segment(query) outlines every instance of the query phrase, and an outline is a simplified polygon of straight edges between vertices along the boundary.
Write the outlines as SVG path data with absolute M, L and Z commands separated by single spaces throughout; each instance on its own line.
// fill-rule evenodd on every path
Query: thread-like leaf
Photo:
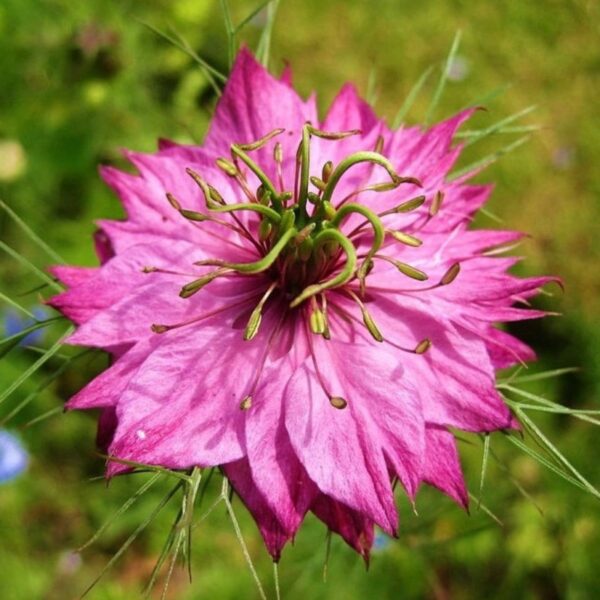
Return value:
M 392 122 L 392 126 L 395 130 L 403 123 L 404 119 L 412 107 L 418 95 L 424 86 L 433 71 L 434 66 L 429 66 L 422 74 L 410 90 L 404 102 L 396 114 Z
M 441 75 L 426 114 L 425 120 L 425 124 L 430 124 L 438 104 L 441 98 L 448 79 L 448 75 L 453 62 L 459 48 L 461 36 L 461 32 L 457 31 L 453 40 L 452 46 L 442 69 Z
M 88 586 L 81 595 L 81 598 L 85 597 L 95 586 L 109 569 L 115 564 L 138 536 L 158 515 L 164 507 L 171 499 L 183 484 L 182 482 L 178 482 L 163 498 L 147 518 L 143 520 L 106 564 L 98 575 Z
M 63 291 L 63 287 L 56 281 L 46 273 L 40 269 L 29 260 L 4 242 L 0 241 L 0 249 L 4 250 L 9 255 L 46 283 L 58 291 Z
M 56 342 L 36 361 L 6 388 L 0 395 L 0 404 L 6 400 L 15 390 L 53 356 L 62 347 L 63 339 L 72 333 L 75 328 L 71 325 Z
M 199 56 L 187 42 L 176 33 L 179 39 L 176 39 L 148 23 L 138 19 L 141 24 L 157 35 L 161 37 L 185 53 L 198 63 L 217 96 L 221 96 L 221 89 L 217 81 L 226 83 L 227 77 Z
M 516 140 L 494 152 L 489 154 L 483 158 L 476 161 L 450 174 L 447 179 L 449 181 L 453 181 L 465 175 L 481 169 L 491 164 L 503 156 L 509 153 L 522 145 L 531 138 L 528 134 Z
M 271 42 L 274 23 L 279 5 L 281 0 L 273 0 L 268 4 L 267 19 L 260 38 L 257 50 L 257 57 L 261 64 L 267 68 L 268 68 L 270 57 Z
M 63 258 L 51 247 L 42 239 L 26 224 L 24 220 L 19 217 L 4 201 L 0 199 L 0 208 L 5 211 L 26 236 L 40 248 L 54 261 L 61 264 L 65 262 Z

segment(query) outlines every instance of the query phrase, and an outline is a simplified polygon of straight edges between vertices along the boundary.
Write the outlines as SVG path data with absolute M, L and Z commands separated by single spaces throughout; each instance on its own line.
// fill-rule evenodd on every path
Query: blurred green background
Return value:
M 527 257 L 519 272 L 559 274 L 567 290 L 537 303 L 564 315 L 510 328 L 540 351 L 536 371 L 579 365 L 581 371 L 533 385 L 528 389 L 575 409 L 598 408 L 600 369 L 600 226 L 600 172 L 596 166 L 600 153 L 600 5 L 584 0 L 470 2 L 321 0 L 283 1 L 275 27 L 270 66 L 278 73 L 287 59 L 293 65 L 295 84 L 304 96 L 317 89 L 322 111 L 347 79 L 377 99 L 376 111 L 390 120 L 421 73 L 432 63 L 437 66 L 406 121 L 422 122 L 443 60 L 458 29 L 464 36 L 436 117 L 441 118 L 507 83 L 511 87 L 487 102 L 488 112 L 477 114 L 469 128 L 483 128 L 534 103 L 539 107 L 518 124 L 541 124 L 531 140 L 487 169 L 478 179 L 497 183 L 489 209 L 504 225 L 482 214 L 480 226 L 519 228 L 533 236 L 517 251 Z M 227 55 L 223 21 L 217 0 L 122 1 L 4 0 L 0 5 L 0 196 L 70 264 L 96 264 L 91 241 L 94 219 L 122 215 L 117 202 L 96 175 L 98 163 L 120 163 L 120 147 L 152 152 L 159 136 L 183 142 L 201 141 L 216 98 L 199 66 L 186 54 L 150 31 L 140 20 L 165 31 L 174 27 L 204 59 L 225 72 Z M 497 435 L 491 445 L 500 462 L 490 461 L 483 500 L 503 523 L 501 527 L 474 504 L 469 517 L 438 494 L 425 490 L 418 499 L 418 517 L 403 503 L 400 540 L 379 539 L 370 570 L 339 539 L 333 539 L 326 583 L 322 581 L 326 548 L 324 527 L 309 518 L 294 547 L 286 550 L 279 570 L 283 598 L 540 598 L 589 599 L 600 594 L 600 529 L 598 500 L 558 478 Z M 73 352 L 65 348 L 18 388 L 0 410 L 0 420 L 23 401 L 29 402 L 7 425 L 19 432 L 32 457 L 28 472 L 0 488 L 0 599 L 76 598 L 165 493 L 169 482 L 159 483 L 80 557 L 72 553 L 143 483 L 143 475 L 113 481 L 110 486 L 90 479 L 101 474 L 103 465 L 94 448 L 95 422 L 93 414 L 58 415 L 33 425 L 30 420 L 59 406 L 107 363 L 104 357 L 84 356 L 37 392 Z M 175 570 L 170 598 L 258 598 L 228 517 L 218 508 L 196 531 L 191 586 L 182 570 Z M 177 510 L 175 502 L 135 541 L 117 565 L 88 596 L 97 599 L 134 599 L 145 585 Z M 600 485 L 598 429 L 573 417 L 538 413 L 535 421 L 594 484 Z M 36 275 L 4 252 L 0 257 L 1 290 L 31 309 L 39 302 Z M 235 501 L 248 547 L 270 598 L 273 594 L 272 567 L 253 525 Z M 0 239 L 43 269 L 49 258 L 0 213 Z M 0 362 L 0 389 L 4 389 L 39 357 L 35 349 L 19 347 Z M 460 448 L 471 489 L 478 494 L 482 446 L 476 437 Z M 498 134 L 472 145 L 463 160 L 467 164 L 510 142 L 516 136 Z M 238 23 L 258 5 L 254 0 L 231 0 L 233 19 Z M 262 13 L 245 28 L 241 37 L 254 47 L 265 19 Z M 61 324 L 36 344 L 47 348 L 61 331 Z M 0 302 L 0 322 L 9 320 L 9 306 Z M 218 494 L 217 477 L 209 492 Z

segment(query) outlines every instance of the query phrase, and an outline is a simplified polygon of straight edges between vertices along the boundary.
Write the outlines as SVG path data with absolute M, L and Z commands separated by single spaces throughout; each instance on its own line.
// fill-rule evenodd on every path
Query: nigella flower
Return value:
M 4 328 L 6 336 L 10 336 L 17 335 L 29 327 L 35 324 L 35 320 L 27 317 L 16 311 L 9 309 L 4 315 Z M 38 329 L 26 335 L 20 341 L 19 345 L 23 346 L 32 345 L 41 342 L 44 337 L 44 333 L 43 329 Z M 32 311 L 33 316 L 38 320 L 43 320 L 47 315 L 46 311 L 43 307 L 35 306 Z
M 28 455 L 18 439 L 12 434 L 4 430 L 0 430 L 0 484 L 14 479 L 26 469 L 28 464 Z
M 99 442 L 114 457 L 176 469 L 220 466 L 255 519 L 275 560 L 310 510 L 366 558 L 374 540 L 374 524 L 395 536 L 398 521 L 394 498 L 396 483 L 413 499 L 422 483 L 433 485 L 466 507 L 467 494 L 451 427 L 481 433 L 517 425 L 495 388 L 495 369 L 535 358 L 530 348 L 496 327 L 495 323 L 542 316 L 541 312 L 513 306 L 535 294 L 548 278 L 519 279 L 506 272 L 517 260 L 497 257 L 488 251 L 521 238 L 513 231 L 468 230 L 469 221 L 488 196 L 491 188 L 446 179 L 462 148 L 451 145 L 455 131 L 474 111 L 468 110 L 427 130 L 414 127 L 392 131 L 347 84 L 321 121 L 313 98 L 303 102 L 292 88 L 288 75 L 275 80 L 244 50 L 239 54 L 203 146 L 181 146 L 164 140 L 156 154 L 127 153 L 138 174 L 104 168 L 102 174 L 126 207 L 126 221 L 100 221 L 97 244 L 101 268 L 54 267 L 54 273 L 70 288 L 50 302 L 79 326 L 69 343 L 103 348 L 115 356 L 114 364 L 67 403 L 70 409 L 101 408 Z M 109 476 L 126 469 L 121 463 L 109 462 Z

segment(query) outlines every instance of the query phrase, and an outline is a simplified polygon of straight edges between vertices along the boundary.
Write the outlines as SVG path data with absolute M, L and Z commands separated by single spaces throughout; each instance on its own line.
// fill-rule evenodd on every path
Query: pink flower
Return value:
M 317 114 L 314 96 L 303 102 L 287 80 L 275 80 L 244 49 L 239 55 L 203 146 L 182 146 L 163 141 L 157 154 L 126 154 L 139 173 L 134 175 L 106 167 L 101 174 L 126 206 L 126 221 L 100 221 L 97 244 L 101 268 L 55 267 L 54 272 L 69 288 L 50 302 L 78 325 L 71 344 L 102 348 L 114 355 L 115 363 L 69 401 L 69 409 L 101 408 L 99 444 L 115 457 L 177 469 L 220 466 L 256 520 L 272 556 L 277 560 L 285 543 L 293 537 L 309 509 L 367 559 L 375 523 L 392 536 L 398 530 L 393 485 L 397 481 L 412 500 L 422 483 L 433 485 L 465 507 L 468 498 L 451 427 L 479 433 L 516 426 L 512 415 L 495 389 L 495 369 L 535 358 L 532 350 L 493 324 L 542 316 L 541 312 L 513 306 L 534 295 L 549 277 L 519 279 L 506 272 L 517 261 L 487 252 L 522 237 L 513 231 L 468 230 L 469 221 L 488 196 L 491 188 L 446 179 L 462 148 L 451 145 L 454 132 L 474 112 L 470 109 L 425 131 L 415 127 L 391 131 L 348 84 L 340 91 L 322 122 Z M 111 461 L 107 473 L 112 476 L 126 468 Z

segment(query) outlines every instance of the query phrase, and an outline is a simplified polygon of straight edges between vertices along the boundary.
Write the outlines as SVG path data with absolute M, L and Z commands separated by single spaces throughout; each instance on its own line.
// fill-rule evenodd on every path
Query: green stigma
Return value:
M 408 233 L 386 230 L 381 219 L 390 214 L 417 210 L 425 201 L 425 196 L 419 196 L 385 212 L 378 213 L 354 200 L 363 191 L 383 192 L 395 189 L 405 183 L 421 185 L 416 178 L 399 176 L 392 164 L 383 154 L 383 138 L 379 139 L 374 149 L 352 153 L 337 164 L 329 160 L 320 166 L 321 177 L 311 176 L 311 139 L 315 137 L 333 142 L 361 133 L 357 130 L 334 132 L 321 131 L 308 123 L 303 126 L 301 138 L 295 157 L 296 171 L 292 189 L 286 189 L 282 175 L 283 151 L 281 143 L 275 142 L 273 154 L 277 175 L 274 182 L 255 161 L 252 154 L 283 133 L 284 129 L 275 129 L 260 139 L 246 144 L 233 143 L 230 148 L 230 157 L 217 158 L 216 166 L 237 182 L 247 198 L 246 202 L 228 202 L 221 193 L 190 168 L 186 170 L 201 190 L 207 212 L 187 211 L 171 194 L 167 194 L 168 201 L 184 218 L 198 226 L 211 222 L 228 227 L 252 242 L 260 257 L 255 262 L 235 263 L 216 258 L 201 261 L 195 265 L 216 267 L 182 287 L 180 295 L 185 298 L 191 296 L 216 279 L 234 274 L 252 275 L 267 274 L 272 282 L 252 313 L 243 337 L 250 341 L 257 335 L 266 301 L 275 294 L 287 302 L 289 309 L 297 309 L 310 300 L 310 331 L 329 339 L 330 334 L 326 311 L 326 292 L 339 288 L 357 303 L 363 316 L 363 323 L 373 338 L 381 342 L 383 338 L 363 302 L 367 287 L 367 280 L 375 260 L 382 259 L 391 262 L 391 258 L 378 254 L 384 244 L 397 242 L 416 247 L 422 242 Z M 353 166 L 366 163 L 380 170 L 386 175 L 385 180 L 357 190 L 343 199 L 338 199 L 336 193 L 341 180 Z M 413 267 L 393 260 L 401 274 L 424 282 L 428 275 Z M 362 223 L 349 234 L 341 229 L 345 222 L 351 216 L 362 218 Z M 253 214 L 257 225 L 250 227 L 238 215 L 245 212 Z M 437 194 L 431 214 L 437 212 L 441 204 L 441 195 Z M 457 267 L 443 279 L 446 285 L 458 271 Z M 248 177 L 249 172 L 253 174 L 259 184 L 256 190 Z M 364 247 L 365 233 L 370 235 L 370 247 Z M 354 281 L 358 288 L 347 288 Z

